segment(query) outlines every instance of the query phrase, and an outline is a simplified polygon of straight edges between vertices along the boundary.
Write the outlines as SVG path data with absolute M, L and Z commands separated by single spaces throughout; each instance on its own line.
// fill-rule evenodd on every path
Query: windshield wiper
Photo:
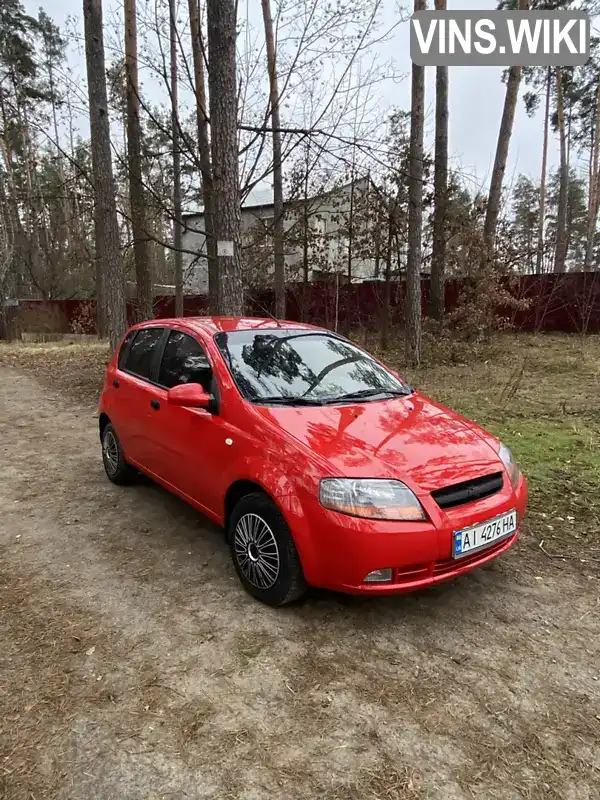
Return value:
M 381 396 L 404 397 L 409 396 L 413 391 L 409 389 L 404 390 L 388 389 L 383 388 L 379 389 L 374 388 L 346 394 L 333 398 L 326 399 L 326 404 L 333 404 L 343 402 L 351 402 L 357 400 L 365 400 Z
M 281 396 L 274 396 L 270 397 L 261 397 L 255 398 L 251 401 L 256 404 L 282 405 L 287 406 L 319 406 L 325 404 L 320 400 L 301 397 Z

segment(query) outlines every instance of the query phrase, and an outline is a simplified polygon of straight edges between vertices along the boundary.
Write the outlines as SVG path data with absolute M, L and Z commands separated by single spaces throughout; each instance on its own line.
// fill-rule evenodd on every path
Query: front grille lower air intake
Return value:
M 488 497 L 499 491 L 503 485 L 503 472 L 498 472 L 475 479 L 459 483 L 436 490 L 431 493 L 440 508 L 445 509 L 456 507 Z

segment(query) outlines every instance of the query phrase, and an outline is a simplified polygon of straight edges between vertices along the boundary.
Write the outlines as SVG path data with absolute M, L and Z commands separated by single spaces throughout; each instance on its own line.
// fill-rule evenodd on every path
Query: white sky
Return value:
M 450 149 L 452 165 L 465 175 L 472 176 L 471 189 L 487 184 L 492 167 L 498 130 L 504 101 L 505 88 L 501 80 L 502 69 L 490 67 L 455 67 L 450 69 Z M 520 171 L 533 177 L 539 175 L 541 158 L 542 124 L 540 117 L 529 120 L 520 101 L 515 123 L 506 176 L 508 185 Z M 40 5 L 62 28 L 68 16 L 77 17 L 77 30 L 83 39 L 82 0 L 22 0 L 27 12 L 35 16 Z M 381 47 L 381 60 L 395 59 L 398 71 L 409 74 L 411 65 L 409 53 L 409 24 L 405 22 L 397 27 L 390 42 L 385 42 Z M 399 83 L 389 83 L 382 88 L 382 105 L 399 106 L 408 109 L 410 105 L 410 77 Z M 435 68 L 427 68 L 426 73 L 427 86 L 426 103 L 429 137 L 433 130 Z M 490 10 L 496 7 L 496 0 L 449 0 L 448 4 L 452 10 Z M 105 21 L 122 17 L 122 0 L 104 0 Z M 552 140 L 550 154 L 550 168 L 554 167 L 558 159 L 557 142 Z M 392 25 L 397 12 L 390 5 L 384 24 Z M 78 63 L 83 75 L 83 50 L 73 63 Z M 166 5 L 167 0 L 156 0 L 158 5 Z M 260 9 L 259 0 L 248 0 L 253 3 Z M 148 92 L 150 87 L 146 84 L 142 90 Z

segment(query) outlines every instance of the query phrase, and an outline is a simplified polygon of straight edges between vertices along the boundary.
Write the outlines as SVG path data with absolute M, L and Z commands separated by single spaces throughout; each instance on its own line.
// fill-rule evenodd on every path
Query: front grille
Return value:
M 461 505 L 488 497 L 499 491 L 503 485 L 503 473 L 499 472 L 482 477 L 441 488 L 432 492 L 432 496 L 436 501 L 440 508 L 445 509 L 456 507 Z

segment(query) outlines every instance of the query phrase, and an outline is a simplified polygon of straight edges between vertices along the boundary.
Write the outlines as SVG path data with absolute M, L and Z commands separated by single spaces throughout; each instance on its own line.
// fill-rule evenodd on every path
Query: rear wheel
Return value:
M 271 606 L 281 606 L 297 600 L 305 593 L 307 588 L 298 554 L 289 528 L 279 509 L 271 500 L 261 493 L 253 493 L 242 498 L 235 507 L 229 521 L 228 528 L 232 559 L 237 573 L 246 590 L 254 597 Z
M 125 461 L 123 451 L 119 440 L 113 425 L 109 422 L 102 431 L 102 455 L 104 467 L 107 477 L 114 483 L 118 485 L 125 485 L 131 483 L 136 474 L 135 469 Z

